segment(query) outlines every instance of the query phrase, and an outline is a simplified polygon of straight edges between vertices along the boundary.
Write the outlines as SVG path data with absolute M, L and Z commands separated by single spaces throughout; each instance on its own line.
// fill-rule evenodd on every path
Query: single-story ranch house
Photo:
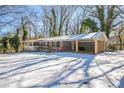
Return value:
M 83 34 L 74 35 L 60 36 L 55 37 L 43 38 L 35 40 L 28 40 L 24 42 L 24 50 L 27 51 L 37 51 L 38 49 L 42 51 L 51 49 L 53 51 L 68 51 L 83 52 L 91 53 L 96 54 L 102 52 L 104 52 L 106 50 L 106 46 L 108 41 L 108 39 L 105 34 L 104 32 L 93 32 L 95 33 Z

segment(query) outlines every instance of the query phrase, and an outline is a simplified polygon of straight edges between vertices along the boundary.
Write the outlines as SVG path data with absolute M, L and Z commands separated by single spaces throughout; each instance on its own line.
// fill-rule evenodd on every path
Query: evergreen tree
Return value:
M 8 45 L 8 38 L 7 37 L 3 37 L 1 41 L 3 49 L 3 53 L 6 53 Z
M 15 50 L 15 52 L 18 52 L 19 51 L 20 41 L 18 34 L 19 34 L 19 30 L 17 28 L 17 34 L 13 37 L 9 39 L 9 42 L 12 48 L 13 47 Z

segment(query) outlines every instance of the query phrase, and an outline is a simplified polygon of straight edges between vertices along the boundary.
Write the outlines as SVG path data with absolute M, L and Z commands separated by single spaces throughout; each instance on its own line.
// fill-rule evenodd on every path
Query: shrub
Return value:
M 85 51 L 85 47 L 81 46 L 83 47 L 79 47 L 80 52 L 81 51 Z
M 109 45 L 108 48 L 109 51 L 112 52 L 116 50 L 117 50 L 116 45 Z
M 48 46 L 48 53 L 51 53 L 52 51 L 52 47 L 50 46 Z

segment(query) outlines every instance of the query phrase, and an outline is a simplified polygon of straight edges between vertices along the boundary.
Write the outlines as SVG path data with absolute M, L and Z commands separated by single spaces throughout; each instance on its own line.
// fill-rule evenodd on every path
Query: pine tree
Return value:
M 6 52 L 8 45 L 8 38 L 7 37 L 3 37 L 1 41 L 3 49 L 3 53 L 7 53 Z

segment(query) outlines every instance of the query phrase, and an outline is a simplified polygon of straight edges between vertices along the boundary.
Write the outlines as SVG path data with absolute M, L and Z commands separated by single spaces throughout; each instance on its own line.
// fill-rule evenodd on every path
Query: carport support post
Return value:
M 79 48 L 78 40 L 76 40 L 76 52 L 78 52 L 78 46 Z
M 60 49 L 62 49 L 63 45 L 63 41 L 61 41 L 60 44 Z
M 33 47 L 33 51 L 35 51 L 34 42 L 32 40 L 31 44 Z
M 104 41 L 104 51 L 106 51 L 107 47 L 106 48 L 107 43 L 108 42 Z
M 95 48 L 94 46 L 95 50 L 94 49 L 96 55 L 98 52 L 98 41 L 96 39 L 95 44 Z
M 72 48 L 73 52 L 75 50 L 74 47 L 75 43 L 76 42 L 72 41 Z
M 40 54 L 41 56 L 41 52 L 42 48 L 41 50 L 42 46 L 41 47 L 42 43 L 41 41 L 39 42 L 40 48 Z

